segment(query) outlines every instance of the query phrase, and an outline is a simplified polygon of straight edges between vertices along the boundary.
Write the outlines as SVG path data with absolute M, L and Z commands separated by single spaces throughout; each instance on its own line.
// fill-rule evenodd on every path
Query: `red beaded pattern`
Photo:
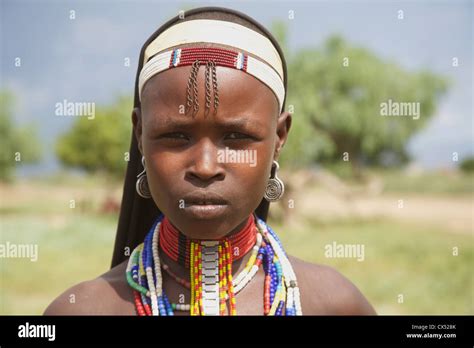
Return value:
M 190 261 L 190 248 L 191 240 L 187 238 L 182 234 L 172 225 L 167 217 L 164 217 L 160 227 L 159 240 L 159 247 L 165 252 L 168 257 L 189 269 Z M 234 260 L 238 260 L 245 256 L 252 248 L 255 244 L 256 240 L 257 229 L 252 214 L 243 229 L 240 231 L 231 235 L 228 240 L 233 249 L 229 251 Z
M 220 48 L 206 47 L 187 47 L 189 48 L 175 49 L 171 55 L 169 66 L 169 68 L 191 65 L 197 60 L 199 65 L 204 64 L 208 61 L 214 61 L 216 65 L 239 69 L 240 70 L 247 71 L 247 66 L 248 56 L 240 52 Z

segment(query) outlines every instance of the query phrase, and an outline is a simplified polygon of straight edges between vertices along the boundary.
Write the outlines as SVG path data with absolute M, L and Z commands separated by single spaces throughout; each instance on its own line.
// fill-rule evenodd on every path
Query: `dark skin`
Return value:
M 269 88 L 251 75 L 229 68 L 217 67 L 220 104 L 216 116 L 212 111 L 205 116 L 204 66 L 200 67 L 198 80 L 200 109 L 196 115 L 179 113 L 185 103 L 185 91 L 191 67 L 179 67 L 160 73 L 149 80 L 143 89 L 141 109 L 133 109 L 132 120 L 140 151 L 145 158 L 148 180 L 153 200 L 175 227 L 190 238 L 199 239 L 219 239 L 240 230 L 261 201 L 273 161 L 278 159 L 281 150 L 287 139 L 291 124 L 291 116 L 288 112 L 279 113 L 277 99 Z M 366 315 L 375 314 L 374 310 L 357 288 L 347 279 L 335 270 L 326 266 L 311 264 L 290 256 L 290 261 L 295 271 L 300 289 L 303 313 L 307 315 Z M 136 315 L 132 291 L 125 279 L 126 260 L 99 277 L 71 287 L 50 304 L 44 314 L 49 315 L 87 314 Z M 179 203 L 192 192 L 213 192 L 225 200 L 225 206 L 218 215 L 208 218 L 199 216 L 181 209 Z M 262 266 L 256 276 L 236 297 L 237 313 L 241 315 L 262 315 L 264 274 Z M 253 167 L 246 163 L 218 163 L 217 151 L 226 147 L 237 150 L 242 149 L 256 150 L 258 162 Z M 171 301 L 178 303 L 184 298 L 185 304 L 190 302 L 190 292 L 163 272 L 163 286 Z M 189 278 L 189 272 L 161 252 L 160 257 L 180 277 Z M 248 258 L 248 254 L 233 264 L 233 273 L 238 274 L 244 267 Z M 75 294 L 75 303 L 70 303 L 71 294 Z M 188 314 L 176 311 L 176 315 Z

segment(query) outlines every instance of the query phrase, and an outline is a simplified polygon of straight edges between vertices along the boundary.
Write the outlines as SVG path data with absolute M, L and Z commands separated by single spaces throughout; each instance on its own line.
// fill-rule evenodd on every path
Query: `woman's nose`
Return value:
M 218 162 L 218 148 L 208 139 L 204 139 L 195 145 L 196 147 L 192 154 L 193 158 L 193 163 L 186 173 L 187 177 L 206 183 L 210 181 L 223 180 L 225 173 L 221 163 Z

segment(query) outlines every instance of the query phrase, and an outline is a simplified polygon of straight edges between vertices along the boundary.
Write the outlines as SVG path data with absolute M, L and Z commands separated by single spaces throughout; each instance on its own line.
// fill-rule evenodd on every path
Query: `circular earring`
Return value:
M 284 192 L 284 183 L 278 178 L 277 174 L 278 168 L 279 170 L 279 165 L 277 161 L 273 161 L 273 165 L 275 166 L 274 175 L 269 178 L 264 194 L 264 197 L 267 201 L 272 202 L 278 201 L 283 196 Z
M 136 190 L 137 192 L 141 197 L 146 199 L 151 198 L 151 195 L 150 190 L 148 184 L 145 165 L 145 159 L 142 155 L 142 164 L 144 169 L 143 170 L 139 175 L 138 173 L 136 184 Z

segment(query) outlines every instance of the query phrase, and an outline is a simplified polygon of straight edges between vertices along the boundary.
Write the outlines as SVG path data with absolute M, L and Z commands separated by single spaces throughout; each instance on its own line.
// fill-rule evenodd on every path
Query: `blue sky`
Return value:
M 458 152 L 461 158 L 473 154 L 473 41 L 474 23 L 473 1 L 214 1 L 192 1 L 182 2 L 160 1 L 1 1 L 1 88 L 9 88 L 16 96 L 15 120 L 20 124 L 37 123 L 46 154 L 42 163 L 33 168 L 28 168 L 28 172 L 50 172 L 59 168 L 52 151 L 57 136 L 69 128 L 75 118 L 54 116 L 55 103 L 65 100 L 94 102 L 101 104 L 112 102 L 118 94 L 132 94 L 139 50 L 146 38 L 164 22 L 178 13 L 180 9 L 212 5 L 232 8 L 246 13 L 268 27 L 274 20 L 281 19 L 288 22 L 289 34 L 289 48 L 293 50 L 309 46 L 319 46 L 329 35 L 337 33 L 353 44 L 366 47 L 385 59 L 393 60 L 409 70 L 427 69 L 448 77 L 452 83 L 448 94 L 442 99 L 436 114 L 428 126 L 413 138 L 408 148 L 418 164 L 428 168 L 451 167 L 452 152 Z M 21 57 L 22 67 L 14 67 L 15 57 Z M 452 67 L 452 57 L 458 57 L 459 67 Z M 397 19 L 398 10 L 403 10 L 404 20 Z M 289 10 L 294 11 L 295 19 L 288 20 Z M 130 67 L 123 66 L 126 57 L 130 58 Z M 75 20 L 70 19 L 70 10 L 75 10 Z

